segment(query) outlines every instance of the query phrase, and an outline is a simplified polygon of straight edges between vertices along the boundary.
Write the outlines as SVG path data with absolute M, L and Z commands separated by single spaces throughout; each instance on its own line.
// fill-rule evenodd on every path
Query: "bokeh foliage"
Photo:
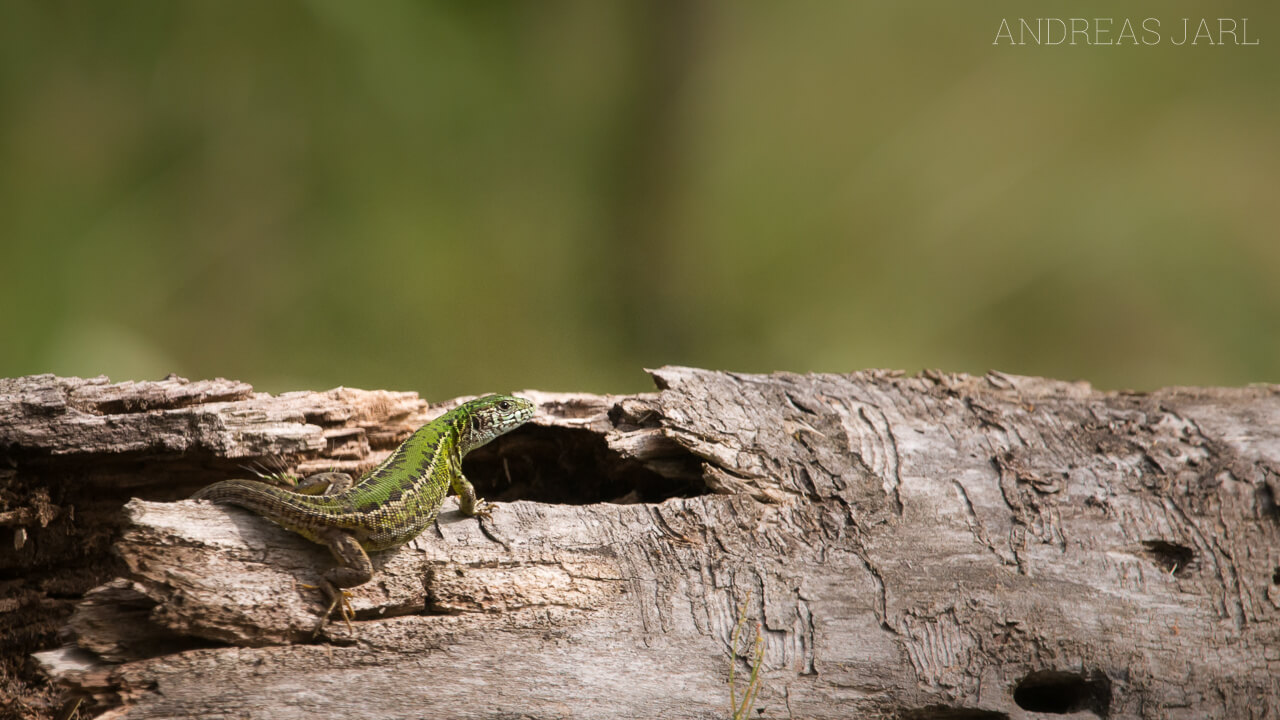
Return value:
M 0 2 L 0 376 L 44 372 L 140 379 L 176 372 L 189 377 L 230 376 L 270 391 L 345 385 L 419 390 L 428 397 L 524 388 L 630 391 L 650 387 L 640 367 L 679 363 L 748 371 L 847 371 L 868 367 L 1017 372 L 1089 380 L 1103 387 L 1280 382 L 1280 20 L 1273 3 L 1142 3 L 538 2 L 58 2 Z M 1030 15 L 1130 18 L 1247 17 L 1258 47 L 993 47 L 999 20 Z

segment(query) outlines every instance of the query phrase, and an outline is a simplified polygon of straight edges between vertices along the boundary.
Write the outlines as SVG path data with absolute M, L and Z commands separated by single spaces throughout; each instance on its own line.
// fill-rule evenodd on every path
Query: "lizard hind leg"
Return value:
M 332 496 L 344 492 L 353 486 L 354 480 L 349 474 L 341 472 L 324 472 L 311 475 L 297 482 L 292 490 L 301 494 L 312 495 Z
M 350 631 L 354 613 L 350 605 L 350 595 L 344 589 L 361 585 L 372 579 L 373 567 L 367 554 L 352 534 L 336 528 L 331 528 L 318 536 L 330 549 L 339 564 L 324 573 L 320 588 L 326 595 L 330 601 L 313 634 L 320 631 L 335 608 L 341 606 L 342 616 Z

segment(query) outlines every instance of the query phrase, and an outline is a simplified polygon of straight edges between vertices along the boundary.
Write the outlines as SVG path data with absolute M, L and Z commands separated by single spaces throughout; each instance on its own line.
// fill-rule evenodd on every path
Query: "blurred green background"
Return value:
M 1089 380 L 1103 388 L 1280 381 L 1280 20 L 1275 3 L 672 2 L 52 2 L 0 2 L 0 376 L 45 372 L 130 379 L 229 376 L 271 391 L 349 386 L 418 390 L 429 398 L 520 388 L 625 392 L 652 387 L 640 368 L 676 363 L 746 371 L 850 371 L 867 367 L 1013 372 Z M 993 47 L 1002 17 L 1159 17 L 1170 35 L 1183 16 L 1248 18 L 1251 46 Z

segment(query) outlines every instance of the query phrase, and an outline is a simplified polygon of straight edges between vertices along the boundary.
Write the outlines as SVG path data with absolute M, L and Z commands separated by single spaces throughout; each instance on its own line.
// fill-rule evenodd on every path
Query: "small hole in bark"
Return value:
M 1273 584 L 1280 585 L 1280 566 L 1277 566 L 1272 576 Z
M 702 476 L 701 461 L 673 443 L 656 457 L 652 457 L 645 462 L 623 457 L 609 447 L 601 435 L 591 430 L 530 425 L 512 432 L 469 454 L 463 461 L 464 473 L 475 486 L 478 494 L 485 499 L 504 502 L 523 500 L 568 504 L 659 502 L 672 498 L 709 494 Z
M 1260 484 L 1257 488 L 1258 501 L 1262 514 L 1270 516 L 1280 521 L 1280 507 L 1277 506 L 1277 498 L 1275 493 L 1269 485 L 1265 484 Z
M 1024 677 L 1014 690 L 1014 700 L 1019 707 L 1027 711 L 1054 714 L 1064 714 L 1089 711 L 1105 719 L 1109 710 L 1111 695 L 1110 682 L 1103 673 L 1095 671 L 1087 677 L 1081 674 L 1057 671 L 1035 671 Z
M 1178 576 L 1182 576 L 1194 559 L 1194 551 L 1187 546 L 1162 540 L 1149 540 L 1142 543 L 1147 554 L 1166 572 Z

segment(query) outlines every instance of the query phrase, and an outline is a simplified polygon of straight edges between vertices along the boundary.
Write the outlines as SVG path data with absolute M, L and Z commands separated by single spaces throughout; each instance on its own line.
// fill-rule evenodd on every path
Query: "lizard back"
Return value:
M 350 506 L 358 519 L 356 523 L 357 538 L 367 550 L 389 549 L 409 541 L 434 521 L 451 485 L 452 476 L 461 469 L 452 465 L 461 461 L 450 453 L 449 448 L 457 448 L 458 418 L 449 413 L 419 429 L 376 467 L 365 475 L 350 489 L 332 497 L 340 502 Z

